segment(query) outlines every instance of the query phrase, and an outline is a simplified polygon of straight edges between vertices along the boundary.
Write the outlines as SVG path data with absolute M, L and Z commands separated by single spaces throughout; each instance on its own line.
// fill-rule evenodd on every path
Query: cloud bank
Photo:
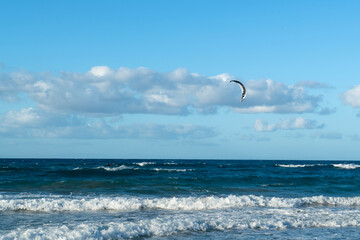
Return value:
M 228 107 L 238 112 L 249 113 L 267 112 L 272 113 L 294 113 L 313 112 L 321 100 L 321 96 L 307 94 L 303 87 L 293 86 L 288 86 L 270 79 L 257 81 L 253 80 L 246 82 L 248 92 L 246 101 L 240 104 L 240 89 L 234 84 L 229 83 L 231 76 L 225 73 L 215 76 L 208 77 L 193 73 L 189 73 L 187 69 L 180 68 L 173 71 L 163 73 L 141 67 L 134 69 L 126 68 L 112 69 L 106 66 L 95 66 L 85 73 L 62 72 L 54 76 L 48 73 L 30 73 L 26 72 L 2 73 L 0 77 L 0 99 L 8 101 L 16 101 L 18 93 L 26 93 L 41 108 L 49 111 L 63 113 L 108 115 L 131 114 L 139 113 L 146 114 L 187 115 L 195 112 L 203 114 L 216 113 L 219 108 Z
M 321 101 L 321 96 L 306 93 L 306 86 L 320 87 L 315 83 L 302 83 L 289 86 L 270 79 L 244 81 L 247 88 L 247 99 L 240 104 L 241 92 L 238 86 L 229 82 L 234 77 L 226 73 L 213 76 L 205 76 L 195 73 L 190 73 L 186 68 L 180 68 L 170 72 L 159 72 L 146 68 L 141 67 L 133 69 L 123 67 L 115 69 L 105 66 L 95 66 L 85 73 L 69 72 L 61 72 L 55 75 L 47 72 L 33 73 L 22 71 L 6 73 L 0 73 L 0 101 L 14 102 L 21 101 L 24 95 L 29 97 L 35 105 L 15 111 L 9 111 L 0 117 L 0 136 L 63 138 L 102 138 L 195 139 L 209 138 L 217 135 L 216 131 L 212 128 L 188 124 L 178 124 L 168 125 L 153 123 L 123 125 L 108 119 L 128 114 L 179 115 L 184 116 L 192 114 L 215 114 L 221 108 L 227 108 L 240 113 L 294 113 L 315 112 Z M 309 128 L 316 123 L 299 118 L 275 124 L 267 124 L 259 120 L 255 125 L 256 131 L 274 131 L 280 129 Z

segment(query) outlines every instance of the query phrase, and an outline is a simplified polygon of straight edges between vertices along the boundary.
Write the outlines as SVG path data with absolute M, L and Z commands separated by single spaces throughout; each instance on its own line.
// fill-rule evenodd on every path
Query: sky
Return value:
M 356 0 L 293 0 L 233 0 L 164 0 L 82 1 L 56 0 L 50 1 L 0 0 L 0 158 L 135 158 L 158 159 L 239 159 L 320 160 L 360 160 L 360 14 L 360 2 Z M 230 81 L 236 78 L 246 86 L 248 96 L 240 103 L 241 89 Z

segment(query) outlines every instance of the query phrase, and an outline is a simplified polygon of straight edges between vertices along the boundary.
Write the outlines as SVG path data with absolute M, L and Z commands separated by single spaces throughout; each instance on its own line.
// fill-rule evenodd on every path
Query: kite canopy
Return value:
M 240 81 L 236 80 L 232 80 L 229 82 L 234 82 L 238 84 L 240 87 L 242 91 L 242 97 L 240 102 L 241 102 L 245 99 L 246 95 L 246 91 L 245 87 Z

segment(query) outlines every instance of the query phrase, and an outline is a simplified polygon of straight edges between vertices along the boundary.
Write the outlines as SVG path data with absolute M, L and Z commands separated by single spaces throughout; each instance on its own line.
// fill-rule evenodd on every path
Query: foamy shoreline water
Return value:
M 314 239 L 320 235 L 323 239 L 358 239 L 360 235 L 356 230 L 360 225 L 360 165 L 356 162 L 306 161 L 238 161 L 134 160 L 25 160 L 0 160 L 0 239 L 127 239 L 131 238 L 170 239 L 297 239 Z
M 354 209 L 318 208 L 314 207 L 308 208 L 257 208 L 215 211 L 211 210 L 196 212 L 181 211 L 179 212 L 171 212 L 167 214 L 156 210 L 147 215 L 143 213 L 136 215 L 131 215 L 131 219 L 127 215 L 114 217 L 114 214 L 108 214 L 107 221 L 102 218 L 96 221 L 96 215 L 92 215 L 94 219 L 82 221 L 78 224 L 72 220 L 68 219 L 66 224 L 57 221 L 57 216 L 55 215 L 51 223 L 36 227 L 19 226 L 15 229 L 6 230 L 2 232 L 0 239 L 31 239 L 35 238 L 42 239 L 57 239 L 61 238 L 70 239 L 122 239 L 144 237 L 164 237 L 187 233 L 211 232 L 215 231 L 215 235 L 221 236 L 221 232 L 230 230 L 235 231 L 245 231 L 254 230 L 266 232 L 270 230 L 278 230 L 282 231 L 296 229 L 306 229 L 313 228 L 316 234 L 317 229 L 321 231 L 326 228 L 343 228 L 360 227 L 359 211 Z

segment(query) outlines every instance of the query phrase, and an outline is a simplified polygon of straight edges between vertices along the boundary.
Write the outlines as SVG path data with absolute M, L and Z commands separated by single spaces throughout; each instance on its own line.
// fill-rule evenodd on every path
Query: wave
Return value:
M 135 168 L 124 165 L 121 165 L 121 166 L 114 167 L 106 166 L 107 167 L 102 166 L 95 168 L 98 169 L 103 169 L 107 171 L 119 171 L 124 170 L 133 169 Z
M 336 168 L 347 169 L 353 169 L 360 168 L 360 164 L 351 164 L 353 163 L 348 164 L 342 163 L 338 163 L 340 164 L 276 164 L 276 166 L 286 168 L 303 168 L 307 167 L 324 166 L 331 166 Z
M 137 165 L 143 167 L 147 165 L 153 165 L 157 163 L 154 162 L 140 162 L 138 163 L 134 163 Z
M 242 232 L 247 229 L 266 230 L 272 229 L 279 230 L 302 228 L 321 228 L 360 227 L 359 213 L 355 210 L 342 211 L 322 210 L 299 210 L 291 209 L 287 210 L 271 209 L 264 210 L 250 211 L 231 211 L 198 213 L 176 214 L 170 214 L 158 216 L 154 216 L 149 218 L 135 217 L 131 219 L 121 218 L 117 221 L 99 221 L 89 219 L 80 223 L 54 224 L 45 224 L 36 228 L 30 228 L 27 226 L 17 226 L 16 229 L 3 231 L 0 237 L 1 240 L 6 239 L 117 239 L 144 238 L 154 236 L 173 236 L 179 233 L 184 234 L 198 232 L 209 232 L 229 230 L 239 230 Z
M 175 172 L 183 172 L 190 171 L 194 171 L 194 169 L 179 169 L 163 168 L 154 168 L 150 170 L 158 171 L 162 171 Z
M 168 162 L 164 163 L 164 165 L 179 165 L 179 163 L 175 162 Z
M 322 164 L 277 164 L 277 166 L 287 168 L 301 168 L 308 167 L 321 166 L 325 166 Z
M 102 211 L 123 211 L 156 210 L 199 211 L 204 210 L 234 209 L 248 207 L 273 208 L 293 208 L 330 206 L 335 207 L 339 206 L 346 207 L 356 207 L 360 206 L 360 197 L 332 197 L 318 196 L 299 198 L 288 198 L 268 197 L 249 195 L 240 196 L 231 195 L 224 197 L 211 196 L 205 197 L 184 197 L 162 198 L 147 198 L 125 197 L 51 197 L 34 197 L 18 198 L 0 197 L 0 211 L 19 211 L 42 212 L 57 212 L 74 211 L 79 212 Z
M 94 169 L 102 169 L 108 171 L 113 171 L 132 170 L 139 170 L 140 168 L 133 167 L 131 166 L 122 165 L 120 166 L 115 167 L 107 166 L 101 166 L 93 168 Z M 180 172 L 193 171 L 196 169 L 185 169 L 167 168 L 141 168 L 142 170 L 155 171 L 160 172 L 158 171 L 176 172 Z M 87 168 L 83 168 L 77 167 L 72 169 L 75 171 L 88 170 Z M 137 165 L 141 166 L 142 167 L 150 164 L 152 163 L 137 163 Z
M 334 167 L 344 169 L 353 169 L 360 168 L 360 165 L 358 164 L 333 164 Z
M 109 166 L 100 166 L 93 168 L 87 168 L 77 167 L 73 168 L 73 171 L 90 170 L 91 169 L 102 169 L 108 171 L 119 171 L 132 169 L 136 170 L 139 168 L 136 168 L 124 165 L 120 165 L 120 166 L 113 167 Z

